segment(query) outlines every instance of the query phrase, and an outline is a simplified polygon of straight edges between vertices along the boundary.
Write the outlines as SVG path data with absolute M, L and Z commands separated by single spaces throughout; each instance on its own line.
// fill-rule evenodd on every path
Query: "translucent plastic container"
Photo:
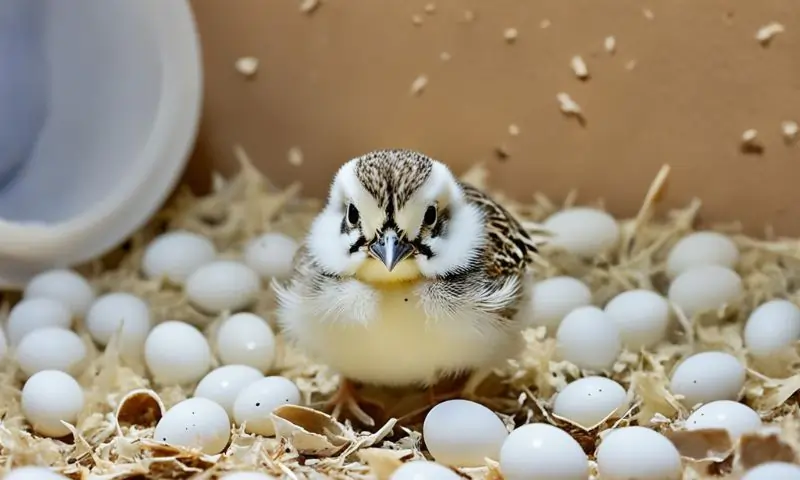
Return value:
M 194 142 L 200 109 L 202 85 L 199 43 L 191 10 L 187 0 L 1 0 L 0 5 L 0 288 L 20 287 L 34 274 L 49 268 L 71 266 L 103 254 L 133 233 L 158 209 L 179 179 Z

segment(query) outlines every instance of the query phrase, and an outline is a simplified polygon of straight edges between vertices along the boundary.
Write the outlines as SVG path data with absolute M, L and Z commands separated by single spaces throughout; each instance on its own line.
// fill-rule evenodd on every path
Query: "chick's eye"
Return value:
M 434 225 L 437 219 L 437 210 L 435 206 L 431 205 L 426 210 L 424 215 L 423 222 L 425 225 L 430 226 Z
M 355 225 L 359 220 L 359 213 L 355 206 L 353 204 L 349 204 L 348 206 L 347 217 L 348 222 L 352 225 Z

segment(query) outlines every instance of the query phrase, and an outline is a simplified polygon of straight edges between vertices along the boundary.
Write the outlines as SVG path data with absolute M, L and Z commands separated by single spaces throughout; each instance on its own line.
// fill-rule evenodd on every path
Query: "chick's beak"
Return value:
M 415 249 L 412 244 L 403 239 L 399 238 L 397 234 L 391 230 L 385 232 L 372 243 L 369 247 L 370 254 L 383 263 L 390 272 L 402 261 L 414 253 Z

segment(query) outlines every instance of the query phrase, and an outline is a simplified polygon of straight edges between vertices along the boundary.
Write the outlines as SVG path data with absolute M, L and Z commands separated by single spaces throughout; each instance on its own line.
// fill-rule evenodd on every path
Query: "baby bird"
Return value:
M 494 369 L 519 353 L 524 345 L 521 332 L 527 325 L 525 308 L 530 278 L 526 270 L 537 247 L 512 215 L 481 191 L 457 180 L 443 163 L 409 150 L 378 150 L 346 162 L 335 175 L 326 205 L 314 222 L 296 257 L 294 275 L 286 284 L 272 283 L 278 298 L 278 320 L 286 338 L 310 357 L 333 368 L 342 378 L 339 390 L 332 400 L 335 416 L 344 408 L 368 426 L 375 422 L 359 407 L 351 381 L 388 386 L 431 386 L 444 377 L 470 373 L 463 395 L 471 396 L 480 382 Z

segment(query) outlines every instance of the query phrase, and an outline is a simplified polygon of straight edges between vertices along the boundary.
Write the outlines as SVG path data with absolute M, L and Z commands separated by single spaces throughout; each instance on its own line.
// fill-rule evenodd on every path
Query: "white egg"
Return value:
M 289 236 L 279 233 L 267 233 L 249 241 L 244 250 L 244 263 L 264 278 L 288 278 L 293 270 L 293 258 L 298 248 L 298 243 Z
M 84 408 L 84 394 L 82 388 L 74 378 L 66 373 L 55 370 L 43 370 L 31 376 L 24 384 L 21 395 L 21 406 L 23 414 L 32 427 L 34 431 L 41 435 L 57 438 L 70 434 L 70 430 L 60 422 L 64 421 L 75 426 L 78 416 Z
M 168 410 L 157 424 L 153 436 L 154 440 L 172 445 L 188 448 L 198 448 L 204 453 L 213 455 L 221 452 L 226 446 L 230 437 L 231 426 L 230 421 L 224 409 L 216 403 L 208 399 L 195 397 L 181 401 Z
M 72 312 L 68 306 L 57 300 L 45 297 L 24 299 L 15 305 L 9 313 L 6 326 L 8 333 L 8 338 L 12 345 L 17 345 L 24 336 L 34 330 L 47 327 L 56 327 L 66 329 L 70 329 L 72 325 Z
M 576 255 L 584 257 L 592 257 L 602 253 L 614 246 L 618 241 L 620 234 L 620 229 L 615 219 L 604 211 L 592 208 L 582 207 L 575 207 L 562 210 L 553 214 L 544 221 L 543 227 L 555 235 L 548 243 L 562 248 Z
M 674 277 L 693 267 L 705 265 L 717 265 L 733 269 L 739 259 L 739 252 L 735 243 L 727 236 L 720 233 L 709 231 L 703 231 L 690 234 L 682 238 L 673 246 L 668 255 L 666 265 L 667 272 L 670 277 Z
M 181 321 L 166 321 L 153 328 L 146 339 L 144 353 L 146 365 L 157 383 L 164 385 L 183 385 L 193 383 L 201 379 L 209 370 L 212 362 L 211 351 L 205 336 L 193 326 Z
M 772 300 L 761 305 L 752 312 L 746 323 L 743 335 L 745 344 L 750 354 L 757 358 L 773 356 L 793 345 L 800 339 L 800 308 L 788 300 Z
M 670 285 L 668 292 L 668 298 L 682 309 L 685 314 L 689 316 L 705 311 L 715 310 L 737 299 L 743 292 L 742 280 L 736 272 L 726 267 L 715 265 L 707 265 L 689 268 L 675 278 Z
M 726 429 L 732 438 L 737 438 L 743 434 L 758 431 L 762 425 L 761 417 L 751 408 L 741 403 L 729 400 L 719 400 L 705 404 L 692 413 L 685 422 L 687 430 L 712 429 Z
M 457 474 L 452 470 L 444 466 L 434 462 L 422 460 L 415 460 L 403 464 L 394 471 L 389 478 L 389 480 L 461 480 L 462 477 Z
M 594 370 L 607 370 L 613 365 L 622 349 L 619 331 L 615 323 L 607 316 L 603 310 L 593 306 L 586 306 L 576 308 L 566 316 L 557 330 L 556 337 L 560 357 L 583 369 Z
M 533 285 L 531 298 L 533 325 L 538 326 L 544 326 L 554 331 L 559 325 L 565 316 L 577 307 L 592 305 L 592 292 L 586 284 L 575 278 L 567 276 L 559 276 L 541 280 Z
M 618 383 L 608 378 L 597 376 L 589 376 L 571 382 L 558 393 L 554 401 L 553 410 L 554 414 L 586 428 L 594 427 L 614 414 L 618 416 L 624 413 L 628 403 L 626 390 Z
M 263 318 L 248 312 L 241 312 L 233 315 L 224 321 L 218 329 L 216 342 L 217 352 L 222 363 L 246 365 L 253 367 L 265 373 L 271 368 L 275 359 L 276 351 L 275 336 L 269 325 Z
M 269 376 L 251 383 L 241 390 L 234 403 L 234 418 L 237 425 L 245 424 L 245 432 L 267 436 L 275 435 L 273 423 L 270 416 L 273 410 L 280 406 L 288 404 L 298 405 L 300 401 L 300 393 L 297 387 L 292 381 L 280 376 Z
M 455 467 L 476 467 L 485 465 L 484 458 L 498 460 L 501 447 L 508 435 L 508 431 L 500 418 L 493 412 L 482 405 L 468 400 L 457 399 L 439 403 L 426 415 L 423 426 L 423 438 L 430 453 L 436 462 Z
M 233 261 L 221 260 L 203 265 L 190 275 L 185 285 L 186 293 L 191 303 L 203 311 L 214 313 L 238 310 L 248 306 L 254 302 L 261 286 L 261 281 L 257 274 L 250 268 L 242 263 Z
M 24 299 L 44 297 L 57 300 L 68 306 L 74 315 L 82 318 L 95 298 L 95 292 L 91 285 L 81 276 L 72 270 L 64 269 L 56 269 L 40 273 L 30 280 L 24 291 Z
M 264 377 L 260 371 L 252 367 L 244 365 L 227 365 L 215 369 L 208 373 L 197 385 L 194 394 L 195 397 L 200 397 L 209 399 L 217 403 L 224 408 L 231 419 L 233 418 L 233 406 L 236 398 L 242 389 L 251 383 Z
M 44 467 L 26 466 L 11 469 L 3 478 L 5 480 L 69 480 L 68 477 L 62 475 L 49 468 Z
M 671 378 L 670 389 L 673 394 L 684 396 L 682 401 L 688 408 L 700 403 L 706 403 L 718 400 L 737 400 L 744 385 L 746 374 L 745 368 L 737 358 L 725 352 L 711 351 L 694 354 L 688 357 L 678 364 L 672 374 Z
M 741 480 L 800 480 L 800 465 L 786 462 L 765 462 L 747 471 L 741 478 Z
M 142 260 L 142 272 L 150 279 L 163 278 L 176 285 L 183 285 L 189 276 L 198 268 L 215 260 L 217 256 L 217 251 L 212 241 L 201 235 L 191 232 L 179 230 L 163 234 L 154 239 L 146 248 Z
M 79 374 L 87 357 L 87 350 L 86 346 L 80 337 L 72 331 L 57 327 L 48 327 L 32 331 L 23 337 L 16 349 L 16 359 L 20 368 L 25 375 L 30 376 L 38 372 L 46 370 L 59 370 L 74 375 Z
M 649 290 L 639 289 L 624 292 L 611 299 L 604 308 L 605 313 L 618 326 L 622 343 L 631 350 L 638 350 L 642 348 L 651 347 L 662 341 L 666 336 L 670 320 L 670 309 L 668 301 L 658 293 Z
M 600 477 L 604 480 L 677 480 L 681 478 L 682 472 L 682 462 L 680 454 L 672 442 L 660 433 L 641 426 L 633 426 L 613 430 L 606 434 L 596 451 L 596 460 Z
M 543 423 L 534 423 L 519 427 L 509 434 L 500 451 L 500 468 L 505 480 L 586 480 L 589 476 L 587 456 L 578 442 L 566 432 L 554 426 Z
M 85 324 L 95 342 L 106 347 L 113 334 L 118 334 L 118 344 L 121 357 L 131 364 L 138 364 L 141 360 L 145 341 L 150 330 L 152 322 L 150 312 L 147 303 L 135 295 L 120 292 L 107 294 L 100 297 L 93 303 L 86 315 Z
M 277 477 L 272 476 L 265 473 L 257 472 L 247 472 L 241 471 L 239 472 L 233 472 L 227 473 L 221 476 L 219 480 L 275 480 Z

